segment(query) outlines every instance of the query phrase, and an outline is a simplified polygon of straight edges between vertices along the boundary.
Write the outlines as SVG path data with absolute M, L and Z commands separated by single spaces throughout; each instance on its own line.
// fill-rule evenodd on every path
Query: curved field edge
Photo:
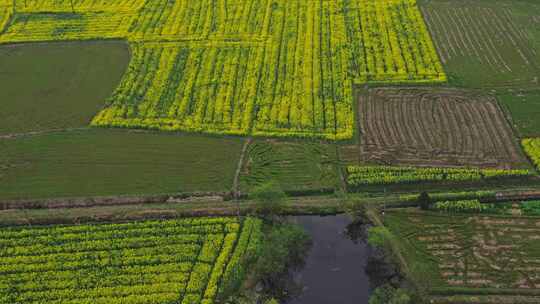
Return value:
M 149 221 L 114 224 L 101 224 L 66 226 L 0 228 L 0 240 L 2 244 L 0 269 L 3 279 L 0 285 L 0 299 L 8 303 L 36 300 L 52 302 L 73 301 L 87 301 L 91 299 L 93 303 L 145 303 L 151 299 L 159 301 L 175 301 L 179 303 L 216 303 L 234 293 L 244 279 L 248 266 L 257 256 L 261 238 L 261 221 L 253 218 L 240 219 L 234 218 L 193 218 L 162 221 Z

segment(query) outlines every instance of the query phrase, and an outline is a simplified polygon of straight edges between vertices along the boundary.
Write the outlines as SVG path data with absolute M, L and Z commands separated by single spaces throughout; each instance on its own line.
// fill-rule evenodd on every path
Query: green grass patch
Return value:
M 293 192 L 319 192 L 339 188 L 340 181 L 338 171 L 335 145 L 311 142 L 288 142 L 266 141 L 260 140 L 251 144 L 248 148 L 240 179 L 241 191 L 247 192 L 264 183 L 271 181 L 278 183 L 283 190 Z
M 518 131 L 521 137 L 533 137 L 540 136 L 540 91 L 532 91 L 530 92 L 506 92 L 498 94 L 498 98 L 511 115 L 514 126 Z
M 0 98 L 2 106 L 0 113 L 0 135 L 56 129 L 80 127 L 88 125 L 93 116 L 101 109 L 126 70 L 130 57 L 127 44 L 123 42 L 84 42 L 6 45 L 0 46 Z
M 0 199 L 42 198 L 148 194 L 201 191 L 231 191 L 236 167 L 239 160 L 242 143 L 241 139 L 217 138 L 169 134 L 130 132 L 122 130 L 109 130 L 93 129 L 0 140 Z

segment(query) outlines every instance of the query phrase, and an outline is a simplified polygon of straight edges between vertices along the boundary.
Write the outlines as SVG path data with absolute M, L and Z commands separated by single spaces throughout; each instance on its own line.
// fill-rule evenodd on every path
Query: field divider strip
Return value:
M 240 156 L 235 174 L 234 178 L 233 187 L 233 195 L 236 200 L 240 197 L 239 180 L 241 172 L 244 162 L 245 155 L 247 151 L 247 149 L 251 143 L 252 142 L 252 138 L 247 138 L 244 143 Z
M 83 127 L 79 128 L 72 128 L 52 129 L 40 131 L 34 131 L 22 133 L 12 133 L 8 134 L 0 135 L 0 140 L 3 139 L 13 139 L 28 136 L 44 135 L 53 133 L 64 132 L 79 131 L 90 130 L 90 128 L 86 127 Z

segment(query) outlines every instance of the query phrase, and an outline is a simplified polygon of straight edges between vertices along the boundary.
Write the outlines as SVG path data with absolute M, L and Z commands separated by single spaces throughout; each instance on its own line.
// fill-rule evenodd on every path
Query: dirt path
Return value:
M 247 150 L 252 141 L 252 138 L 247 138 L 244 143 L 238 163 L 234 178 L 233 187 L 233 194 L 236 199 L 240 198 L 239 180 L 244 161 Z

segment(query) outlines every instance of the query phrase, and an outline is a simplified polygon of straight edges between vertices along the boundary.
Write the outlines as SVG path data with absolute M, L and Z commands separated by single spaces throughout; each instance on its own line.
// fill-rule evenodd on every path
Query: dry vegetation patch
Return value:
M 442 295 L 457 295 L 461 294 L 478 295 L 486 295 L 493 294 L 539 296 L 540 292 L 540 243 L 533 241 L 540 232 L 540 217 L 522 217 L 479 215 L 458 215 L 438 214 L 431 212 L 415 212 L 391 211 L 386 215 L 385 224 L 395 232 L 413 252 L 407 252 L 408 263 L 431 263 L 432 285 L 430 289 L 433 294 Z M 449 235 L 453 237 L 440 237 Z

